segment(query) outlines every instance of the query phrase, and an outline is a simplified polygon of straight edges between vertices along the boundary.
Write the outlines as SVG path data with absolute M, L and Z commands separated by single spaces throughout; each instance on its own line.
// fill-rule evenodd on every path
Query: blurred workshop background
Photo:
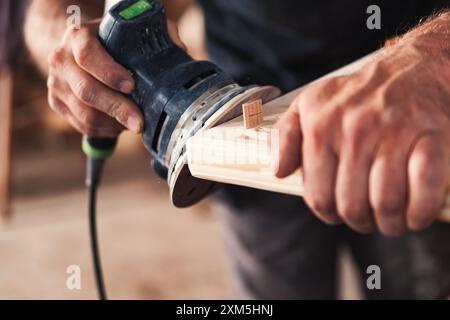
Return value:
M 38 73 L 23 50 L 19 50 L 14 42 L 2 35 L 0 41 L 6 42 L 14 57 L 18 57 L 15 69 L 9 69 L 0 61 L 0 183 L 0 299 L 96 299 L 96 294 L 92 269 L 87 220 L 87 197 L 84 185 L 85 159 L 80 149 L 80 136 L 47 107 L 45 80 Z M 233 299 L 232 287 L 226 262 L 226 254 L 222 244 L 220 226 L 212 211 L 213 204 L 207 201 L 187 210 L 176 209 L 170 204 L 167 184 L 153 174 L 148 153 L 144 149 L 138 136 L 127 133 L 121 137 L 118 153 L 108 162 L 99 196 L 99 234 L 106 284 L 110 299 Z M 190 7 L 180 21 L 181 36 L 196 59 L 206 59 L 203 43 L 203 23 L 201 11 L 191 0 L 185 0 L 185 5 Z M 358 290 L 351 279 L 352 265 L 347 258 L 341 271 L 344 286 L 340 295 L 344 298 L 358 298 Z M 82 290 L 68 290 L 66 286 L 67 268 L 72 265 L 80 266 L 82 273 Z M 5 19 L 6 15 L 11 15 L 16 11 L 11 7 L 0 13 L 0 24 L 12 19 L 13 24 L 3 28 L 19 30 L 23 18 Z M 12 6 L 20 1 L 6 1 Z

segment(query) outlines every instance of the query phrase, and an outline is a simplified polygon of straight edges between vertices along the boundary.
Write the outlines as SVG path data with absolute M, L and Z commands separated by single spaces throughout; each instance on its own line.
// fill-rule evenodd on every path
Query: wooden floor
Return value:
M 99 195 L 99 227 L 101 248 L 107 287 L 111 299 L 215 299 L 231 297 L 219 226 L 206 203 L 182 212 L 169 205 L 169 195 L 166 185 L 153 176 L 145 153 L 133 151 L 127 156 L 120 152 L 108 165 L 103 186 Z M 90 299 L 96 297 L 93 281 L 87 229 L 86 196 L 83 184 L 84 158 L 73 144 L 62 141 L 63 149 L 56 146 L 39 151 L 15 152 L 13 172 L 13 221 L 0 231 L 0 299 Z M 71 291 L 66 288 L 66 268 L 70 265 L 79 265 L 82 271 L 82 291 Z
M 111 299 L 222 299 L 233 298 L 225 251 L 222 245 L 220 224 L 215 217 L 208 202 L 186 210 L 175 209 L 170 205 L 167 186 L 153 175 L 148 165 L 148 157 L 139 146 L 137 151 L 133 143 L 141 143 L 130 136 L 122 138 L 118 154 L 107 165 L 104 182 L 99 195 L 99 235 L 107 288 Z M 83 186 L 84 172 L 84 156 L 80 153 L 78 137 L 64 138 L 42 146 L 32 137 L 18 136 L 13 145 L 13 196 L 12 207 L 14 215 L 10 224 L 0 229 L 0 299 L 96 299 L 88 238 L 85 190 Z M 342 298 L 359 298 L 350 259 L 346 258 L 341 269 L 343 286 L 341 292 Z M 71 265 L 80 265 L 82 273 L 82 291 L 71 291 L 66 288 L 66 268 Z

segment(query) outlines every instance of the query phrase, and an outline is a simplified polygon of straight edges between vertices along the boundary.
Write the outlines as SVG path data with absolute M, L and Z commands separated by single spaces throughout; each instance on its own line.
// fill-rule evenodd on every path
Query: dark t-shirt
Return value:
M 416 24 L 421 19 L 444 7 L 450 7 L 450 0 L 325 0 L 198 0 L 204 10 L 207 36 L 207 46 L 211 59 L 221 66 L 243 84 L 255 83 L 276 85 L 286 91 L 294 88 L 340 66 L 350 62 L 380 47 L 386 39 L 404 32 Z M 370 15 L 366 12 L 368 7 L 375 4 L 381 8 L 381 30 L 368 30 L 366 22 Z

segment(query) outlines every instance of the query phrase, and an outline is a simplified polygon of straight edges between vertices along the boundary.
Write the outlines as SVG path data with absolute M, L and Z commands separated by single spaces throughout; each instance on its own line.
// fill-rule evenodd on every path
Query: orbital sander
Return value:
M 188 207 L 198 202 L 216 190 L 218 186 L 216 182 L 196 178 L 192 176 L 187 165 L 186 144 L 189 138 L 203 130 L 230 120 L 241 115 L 243 103 L 261 99 L 263 104 L 281 95 L 280 89 L 270 86 L 240 86 L 225 72 L 216 65 L 207 61 L 195 61 L 172 41 L 168 33 L 165 9 L 160 0 L 124 0 L 112 7 L 102 20 L 99 31 L 99 39 L 112 57 L 131 72 L 135 81 L 135 88 L 130 97 L 143 113 L 144 119 L 143 143 L 152 156 L 152 167 L 159 176 L 168 182 L 172 203 L 177 207 Z M 100 182 L 101 173 L 105 160 L 112 155 L 117 142 L 116 138 L 83 137 L 82 147 L 88 158 L 87 175 L 86 183 L 89 188 L 89 214 L 91 241 L 98 291 L 101 299 L 106 299 L 97 242 L 95 208 L 97 188 Z
M 152 166 L 155 172 L 169 184 L 173 204 L 177 207 L 185 207 L 195 204 L 216 189 L 216 183 L 196 178 L 191 175 L 187 166 L 186 153 L 187 140 L 201 130 L 220 124 L 238 116 L 242 113 L 242 103 L 259 99 L 266 102 L 279 96 L 281 91 L 271 86 L 240 86 L 225 72 L 216 65 L 208 61 L 195 61 L 172 41 L 167 30 L 167 21 L 164 8 L 159 0 L 126 0 L 120 2 L 107 13 L 100 26 L 99 36 L 101 41 L 111 56 L 133 74 L 135 81 L 135 89 L 130 97 L 141 110 L 144 116 L 143 143 L 152 156 Z M 88 156 L 96 155 L 109 156 L 115 144 L 113 139 L 84 138 L 84 149 Z

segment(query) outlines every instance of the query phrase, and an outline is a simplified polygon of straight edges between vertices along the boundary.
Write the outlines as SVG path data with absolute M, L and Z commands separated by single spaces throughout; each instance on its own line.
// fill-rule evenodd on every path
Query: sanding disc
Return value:
M 178 160 L 168 181 L 170 189 L 172 202 L 176 207 L 183 208 L 193 205 L 205 198 L 220 187 L 218 183 L 193 177 L 189 170 L 187 162 L 187 156 L 185 152 Z M 252 88 L 238 95 L 225 104 L 206 121 L 203 127 L 199 132 L 213 127 L 240 116 L 242 113 L 242 104 L 259 99 L 266 103 L 281 95 L 281 92 L 278 88 L 270 86 Z

